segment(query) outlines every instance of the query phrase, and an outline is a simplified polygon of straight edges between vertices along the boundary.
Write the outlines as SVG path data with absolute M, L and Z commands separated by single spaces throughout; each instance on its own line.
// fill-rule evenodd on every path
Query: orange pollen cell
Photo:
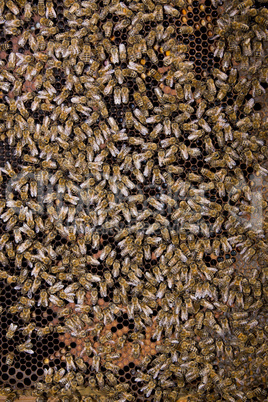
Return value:
M 99 299 L 98 302 L 98 304 L 101 306 L 105 304 L 103 303 L 105 303 L 103 299 Z
M 182 15 L 186 15 L 187 14 L 187 10 L 183 9 L 182 11 Z
M 141 59 L 140 62 L 142 65 L 145 65 L 146 61 L 145 59 Z
M 167 57 L 168 56 L 171 54 L 170 50 L 169 50 L 165 52 Z

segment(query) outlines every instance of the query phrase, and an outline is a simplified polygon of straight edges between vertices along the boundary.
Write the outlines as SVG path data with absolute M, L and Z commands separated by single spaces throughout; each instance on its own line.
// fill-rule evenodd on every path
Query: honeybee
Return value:
M 122 101 L 124 104 L 128 103 L 129 99 L 129 91 L 127 87 L 122 87 L 121 92 Z
M 45 14 L 46 9 L 45 8 L 44 0 L 39 0 L 38 3 L 37 10 L 38 8 L 38 13 L 40 16 L 44 16 Z
M 49 367 L 51 368 L 47 369 L 45 367 L 44 371 L 45 379 L 45 383 L 49 384 L 52 383 L 53 379 L 53 368 Z
M 214 68 L 212 72 L 214 77 L 220 79 L 218 80 L 226 81 L 228 77 L 229 76 L 225 73 L 216 68 Z
M 145 39 L 146 39 L 146 43 L 148 47 L 152 47 L 154 44 L 156 38 L 156 34 L 154 30 L 151 30 L 148 35 L 147 35 Z
M 147 399 L 151 394 L 153 390 L 154 390 L 156 385 L 156 381 L 154 380 L 150 380 L 148 384 L 141 388 L 142 393 L 143 392 L 144 392 L 145 390 L 146 394 Z
M 113 23 L 111 21 L 107 21 L 104 25 L 103 23 L 103 28 L 105 36 L 106 37 L 110 38 L 112 33 L 113 27 Z
M 29 323 L 25 328 L 21 328 L 22 330 L 22 334 L 25 336 L 30 336 L 34 330 L 36 326 L 36 324 L 34 323 Z
M 69 373 L 72 370 L 76 371 L 76 367 L 72 356 L 70 353 L 67 353 L 65 357 L 66 357 L 66 368 Z
M 256 96 L 261 96 L 262 93 L 265 93 L 265 91 L 263 87 L 262 87 L 260 83 L 257 79 L 253 79 L 252 82 L 252 94 L 253 98 L 258 97 Z
M 229 90 L 229 85 L 227 84 L 222 84 L 219 91 L 217 95 L 217 99 L 221 101 L 222 100 L 224 99 L 227 94 L 227 93 Z
M 12 13 L 16 15 L 20 13 L 18 12 L 20 12 L 18 7 L 14 4 L 12 0 L 8 0 L 6 4 L 6 5 Z
M 119 56 L 121 63 L 127 62 L 126 61 L 126 48 L 124 44 L 122 43 L 120 43 L 119 46 Z
M 114 90 L 114 101 L 115 105 L 120 105 L 121 103 L 121 88 L 119 87 L 115 87 Z
M 224 54 L 225 46 L 225 41 L 223 40 L 219 40 L 216 45 L 216 48 L 214 52 L 214 57 L 217 57 L 222 58 Z
M 152 48 L 149 48 L 147 51 L 148 56 L 152 62 L 152 63 L 156 64 L 158 62 L 158 58 L 157 58 L 156 54 Z
M 11 323 L 8 328 L 6 333 L 6 337 L 7 339 L 11 339 L 13 338 L 16 331 L 18 327 L 18 325 Z
M 127 50 L 128 55 L 128 59 L 132 62 L 136 62 L 138 59 L 139 58 L 137 52 L 136 53 L 136 48 L 138 45 L 139 44 L 134 44 L 133 47 L 129 46 Z
M 80 370 L 84 372 L 86 372 L 87 368 L 87 367 L 82 358 L 78 357 L 75 359 L 75 363 L 76 365 L 79 369 Z M 55 379 L 54 380 L 55 382 Z
M 112 46 L 110 50 L 110 59 L 113 64 L 118 64 L 119 62 L 119 54 L 117 46 Z
M 6 364 L 10 366 L 13 365 L 15 354 L 12 352 L 11 352 L 7 354 L 6 357 Z
M 92 359 L 92 369 L 96 371 L 97 372 L 99 372 L 100 364 L 100 356 L 96 355 L 94 355 Z
M 47 307 L 48 305 L 48 295 L 47 293 L 43 288 L 40 292 L 40 297 L 38 303 L 37 302 L 38 306 L 42 305 L 40 306 Z
M 213 79 L 209 78 L 207 81 L 207 85 L 208 93 L 213 96 L 215 96 L 217 91 L 216 92 L 216 87 L 214 82 Z
M 31 348 L 33 347 L 33 345 L 30 340 L 29 338 L 28 340 L 23 343 L 18 345 L 17 348 L 18 351 L 21 352 L 27 353 L 30 354 L 34 354 L 34 352 Z

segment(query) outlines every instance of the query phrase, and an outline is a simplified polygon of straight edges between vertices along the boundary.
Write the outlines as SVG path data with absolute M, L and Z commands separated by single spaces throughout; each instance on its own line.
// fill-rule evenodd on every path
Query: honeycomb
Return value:
M 39 402 L 51 399 L 62 401 L 108 402 L 267 401 L 268 334 L 267 317 L 267 86 L 268 82 L 267 49 L 268 10 L 266 1 L 170 0 L 105 0 L 101 1 L 1 0 L 0 5 L 0 298 L 0 348 L 0 393 L 10 402 L 24 394 L 34 396 Z

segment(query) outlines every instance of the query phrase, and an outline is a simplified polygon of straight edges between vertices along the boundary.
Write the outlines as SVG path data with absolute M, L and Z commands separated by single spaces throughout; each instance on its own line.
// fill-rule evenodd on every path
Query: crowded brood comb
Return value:
M 28 389 L 40 401 L 52 396 L 61 400 L 110 401 L 170 401 L 263 400 L 267 397 L 267 274 L 266 134 L 268 125 L 264 106 L 268 75 L 266 46 L 268 12 L 264 1 L 135 1 L 0 1 L 0 81 L 1 185 L 0 218 L 1 223 L 0 254 L 2 352 L 0 384 L 10 402 Z

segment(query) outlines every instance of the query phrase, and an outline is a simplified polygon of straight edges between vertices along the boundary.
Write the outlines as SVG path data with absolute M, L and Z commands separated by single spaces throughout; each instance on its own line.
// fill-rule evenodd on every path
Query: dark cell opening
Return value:
M 256 103 L 254 106 L 254 110 L 257 111 L 261 110 L 261 108 L 262 108 L 260 103 Z
M 24 385 L 29 386 L 31 385 L 31 379 L 29 378 L 24 378 L 23 383 L 24 381 Z M 37 379 L 33 381 L 35 381 L 38 379 L 36 378 Z
M 23 373 L 22 372 L 18 372 L 16 375 L 17 379 L 22 379 L 23 377 Z
M 3 365 L 2 367 L 2 371 L 6 372 L 7 370 L 8 372 L 8 366 L 7 365 Z

